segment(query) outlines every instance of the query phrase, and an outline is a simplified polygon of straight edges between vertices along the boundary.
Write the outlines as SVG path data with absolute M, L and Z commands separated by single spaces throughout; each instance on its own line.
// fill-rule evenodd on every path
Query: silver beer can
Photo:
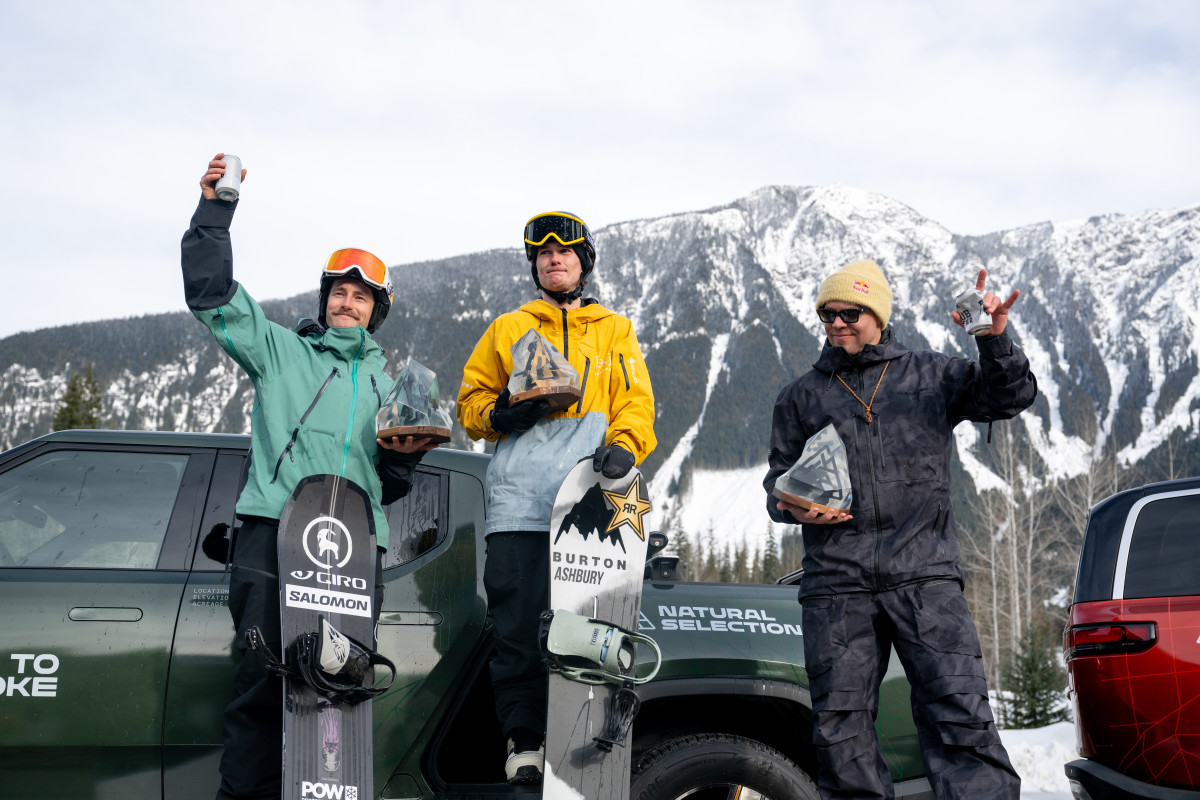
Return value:
M 225 154 L 223 158 L 226 164 L 224 175 L 217 182 L 215 188 L 217 194 L 220 199 L 226 201 L 235 201 L 239 198 L 240 192 L 242 165 L 241 159 L 237 155 Z
M 955 299 L 956 309 L 959 314 L 961 322 L 965 330 L 972 335 L 977 335 L 985 333 L 992 327 L 992 316 L 983 309 L 984 293 L 976 288 L 971 288 L 958 295 Z

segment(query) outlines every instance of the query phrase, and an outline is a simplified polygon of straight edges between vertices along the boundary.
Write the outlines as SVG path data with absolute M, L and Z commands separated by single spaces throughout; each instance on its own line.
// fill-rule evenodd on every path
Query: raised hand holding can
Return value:
M 223 158 L 225 162 L 225 172 L 215 185 L 215 190 L 219 199 L 232 202 L 239 198 L 242 173 L 242 161 L 237 155 L 225 154 Z
M 970 335 L 978 335 L 987 333 L 992 328 L 992 316 L 984 310 L 984 292 L 977 288 L 970 288 L 955 297 L 956 309 L 963 327 Z

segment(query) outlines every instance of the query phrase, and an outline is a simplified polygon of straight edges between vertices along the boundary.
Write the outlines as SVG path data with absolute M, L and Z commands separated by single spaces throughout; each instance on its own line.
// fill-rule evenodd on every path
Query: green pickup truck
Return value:
M 212 798 L 218 784 L 222 711 L 230 695 L 233 629 L 226 606 L 228 578 L 220 544 L 235 523 L 234 504 L 250 439 L 245 436 L 115 431 L 68 431 L 48 435 L 0 454 L 0 795 L 6 798 Z M 664 661 L 656 679 L 638 688 L 643 704 L 633 726 L 633 798 L 816 798 L 807 680 L 802 664 L 800 613 L 794 586 L 687 583 L 675 580 L 671 558 L 660 557 L 648 564 L 640 628 L 660 644 Z M 385 560 L 386 593 L 380 616 L 379 647 L 398 667 L 397 681 L 375 704 L 375 784 L 379 798 L 474 798 L 539 794 L 538 787 L 511 787 L 503 782 L 504 745 L 494 717 L 487 665 L 492 633 L 483 590 L 485 455 L 442 449 L 426 455 L 409 496 L 387 508 L 392 539 Z M 929 797 L 903 674 L 895 663 L 885 682 L 877 726 L 901 798 Z

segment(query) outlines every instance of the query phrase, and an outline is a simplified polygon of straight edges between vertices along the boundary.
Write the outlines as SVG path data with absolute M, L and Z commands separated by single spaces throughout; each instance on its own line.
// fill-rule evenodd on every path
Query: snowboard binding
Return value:
M 391 660 L 338 631 L 323 616 L 319 618 L 319 630 L 297 636 L 287 647 L 287 664 L 283 663 L 267 646 L 259 628 L 255 626 L 247 631 L 245 636 L 248 647 L 261 653 L 268 670 L 283 677 L 304 682 L 319 695 L 334 703 L 346 705 L 353 705 L 375 698 L 387 691 L 395 680 L 396 668 Z M 376 665 L 386 667 L 392 674 L 384 686 L 363 685 L 369 681 L 373 683 L 374 669 Z
M 613 683 L 619 687 L 608 701 L 605 725 L 593 741 L 600 750 L 610 753 L 615 743 L 624 742 L 632 722 L 640 707 L 640 700 L 632 687 L 649 681 L 656 675 L 661 664 L 661 652 L 655 641 L 647 636 L 630 632 L 608 622 L 588 618 L 561 609 L 557 611 L 547 610 L 540 615 L 539 640 L 543 660 L 550 669 L 571 680 L 587 684 Z M 655 661 L 649 674 L 638 678 L 634 672 L 635 643 L 644 643 L 653 650 Z
M 603 620 L 592 619 L 560 609 L 556 611 L 547 610 L 540 615 L 539 642 L 543 660 L 550 670 L 557 672 L 569 679 L 587 684 L 611 683 L 620 686 L 640 685 L 649 681 L 656 675 L 661 663 L 661 652 L 657 644 L 650 637 L 628 631 Z M 635 643 L 644 643 L 653 651 L 655 660 L 652 670 L 643 677 L 637 677 L 634 671 Z

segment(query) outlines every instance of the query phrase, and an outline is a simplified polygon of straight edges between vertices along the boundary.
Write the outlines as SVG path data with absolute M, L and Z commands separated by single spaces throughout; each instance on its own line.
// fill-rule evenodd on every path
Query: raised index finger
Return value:
M 985 285 L 987 273 L 987 269 L 981 269 L 978 274 L 977 279 L 976 286 L 977 290 L 982 291 L 985 289 Z

